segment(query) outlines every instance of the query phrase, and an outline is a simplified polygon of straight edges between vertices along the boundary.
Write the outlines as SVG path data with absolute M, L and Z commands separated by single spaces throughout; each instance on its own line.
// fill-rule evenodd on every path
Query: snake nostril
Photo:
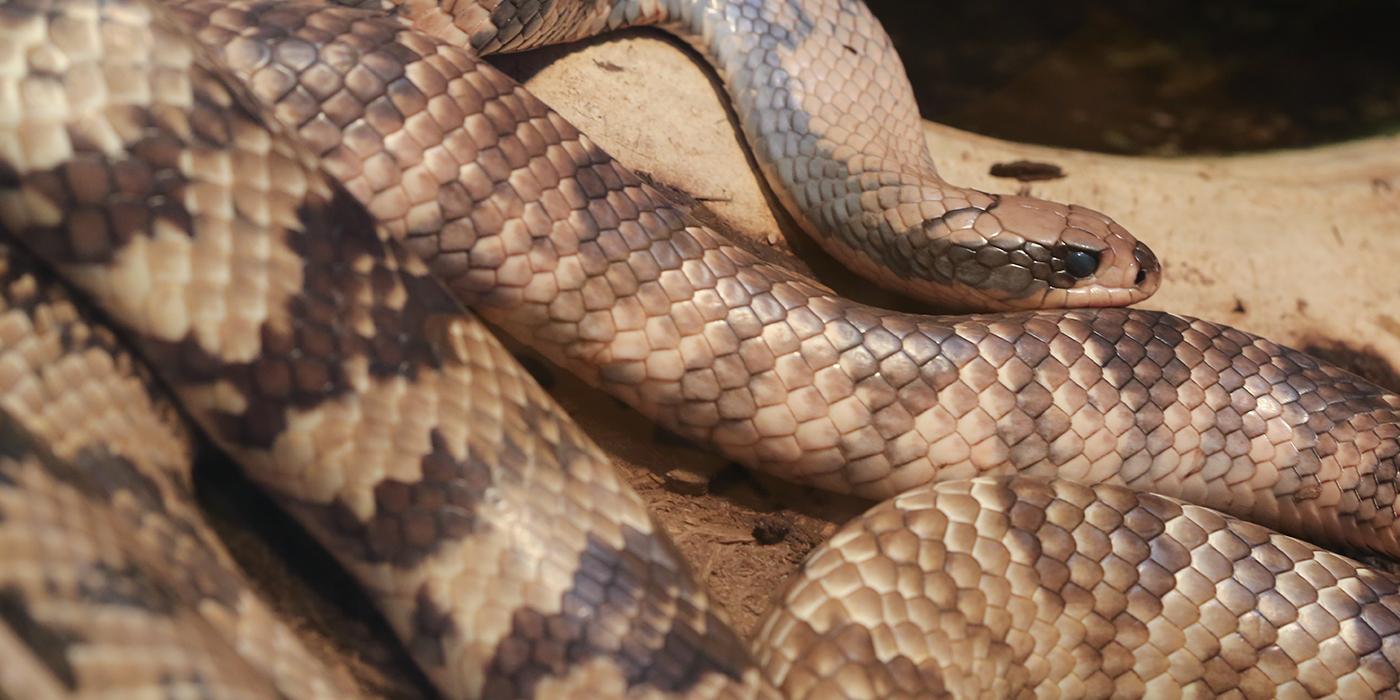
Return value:
M 1139 241 L 1135 243 L 1134 252 L 1134 259 L 1138 266 L 1138 270 L 1135 277 L 1135 285 L 1142 285 L 1147 281 L 1149 274 L 1159 270 L 1159 264 L 1155 256 L 1152 252 L 1146 245 Z

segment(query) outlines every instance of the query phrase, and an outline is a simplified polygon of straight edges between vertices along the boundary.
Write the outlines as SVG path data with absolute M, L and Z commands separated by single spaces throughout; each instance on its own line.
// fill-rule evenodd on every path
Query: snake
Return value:
M 309 644 L 259 593 L 197 509 L 190 470 L 197 443 L 210 440 L 337 559 L 375 606 L 425 677 L 442 697 L 1398 697 L 1400 690 L 1400 579 L 1360 559 L 1400 555 L 1395 516 L 1400 396 L 1305 354 L 1212 321 L 1117 306 L 1147 298 L 1161 281 L 1157 258 L 1118 223 L 1090 209 L 959 188 L 940 179 L 924 147 L 910 89 L 887 37 L 859 0 L 521 0 L 331 4 L 253 0 L 13 0 L 0 4 L 0 653 L 0 697 L 369 697 L 345 658 Z M 755 256 L 687 214 L 480 56 L 568 41 L 630 26 L 660 26 L 691 42 L 719 69 L 759 165 L 797 221 L 823 248 L 877 283 L 969 315 L 924 315 L 866 307 Z M 801 483 L 882 501 L 812 553 L 750 641 L 740 638 L 609 459 L 494 337 L 507 333 L 670 429 L 750 467 Z

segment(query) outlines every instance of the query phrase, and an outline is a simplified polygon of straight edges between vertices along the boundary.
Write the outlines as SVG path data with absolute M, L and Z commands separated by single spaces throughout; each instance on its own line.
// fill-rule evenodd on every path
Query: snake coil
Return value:
M 649 24 L 687 36 L 720 70 L 759 162 L 782 201 L 817 241 L 856 270 L 925 300 L 990 309 L 1115 306 L 1147 297 L 1160 283 L 1156 258 L 1115 221 L 1082 207 L 977 192 L 941 181 L 924 147 L 911 92 L 885 33 L 856 0 L 550 0 L 338 5 L 257 0 L 14 0 L 0 4 L 0 660 L 0 697 L 355 697 L 363 694 L 346 659 L 306 643 L 254 591 L 192 502 L 192 426 L 205 433 L 333 554 L 372 599 L 423 673 L 445 697 L 917 697 L 1400 696 L 1400 598 L 1395 577 L 1328 550 L 1397 556 L 1396 489 L 1400 397 L 1303 354 L 1225 326 L 1154 311 L 1086 307 L 967 316 L 919 316 L 865 307 L 750 255 L 685 215 L 534 97 L 476 57 Z M 792 481 L 888 500 L 843 528 L 806 562 L 748 651 L 602 451 L 552 402 L 468 308 L 676 432 Z

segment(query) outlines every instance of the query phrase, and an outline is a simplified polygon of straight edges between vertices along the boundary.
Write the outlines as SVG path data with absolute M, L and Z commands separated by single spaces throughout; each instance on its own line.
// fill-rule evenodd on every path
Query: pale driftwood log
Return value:
M 1051 199 L 1084 204 L 1110 214 L 1154 248 L 1166 266 L 1162 291 L 1142 306 L 1224 322 L 1295 347 L 1344 347 L 1381 357 L 1392 368 L 1400 367 L 1400 182 L 1400 135 L 1317 148 L 1246 156 L 1166 159 L 1114 156 L 1004 142 L 928 122 L 927 141 L 943 175 L 951 181 L 996 192 L 1025 192 Z M 631 33 L 576 47 L 496 60 L 621 161 L 695 197 L 734 232 L 771 239 L 781 249 L 795 241 L 805 255 L 810 247 L 776 206 L 757 176 L 739 138 L 722 89 L 696 55 L 657 33 Z M 1057 165 L 1067 174 L 1061 179 L 1026 184 L 989 175 L 991 165 L 1021 160 Z M 828 262 L 815 264 L 819 278 L 841 291 L 847 290 Z M 1057 116 L 1028 109 L 1026 119 L 1053 120 Z

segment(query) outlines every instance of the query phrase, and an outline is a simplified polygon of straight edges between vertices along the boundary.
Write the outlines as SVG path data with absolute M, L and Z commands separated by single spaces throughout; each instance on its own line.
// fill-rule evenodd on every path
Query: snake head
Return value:
M 1109 217 L 1088 208 L 1011 195 L 986 195 L 979 192 L 974 206 L 956 210 L 924 223 L 925 246 L 917 253 L 913 267 L 927 271 L 920 276 L 931 283 L 907 286 L 905 290 L 940 306 L 979 310 L 998 310 L 1122 306 L 1142 301 L 1152 295 L 1160 285 L 1161 267 L 1152 251 Z

